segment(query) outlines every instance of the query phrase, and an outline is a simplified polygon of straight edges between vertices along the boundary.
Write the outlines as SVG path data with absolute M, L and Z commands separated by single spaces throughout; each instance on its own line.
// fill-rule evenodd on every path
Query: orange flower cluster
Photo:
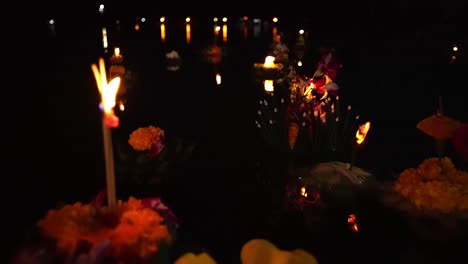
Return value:
M 464 210 L 468 210 L 468 172 L 457 170 L 449 157 L 442 158 L 430 158 L 426 159 L 416 168 L 410 168 L 403 171 L 394 185 L 394 189 L 403 196 L 408 199 L 418 208 L 438 211 L 448 213 Z
M 137 129 L 131 133 L 128 142 L 136 151 L 140 151 L 151 150 L 152 145 L 156 142 L 157 142 L 160 137 L 164 137 L 166 132 L 162 129 L 158 127 L 153 126 L 149 126 L 147 127 L 142 127 Z
M 39 229 L 44 236 L 55 240 L 57 248 L 62 252 L 69 255 L 73 254 L 77 248 L 79 242 L 84 241 L 88 242 L 92 245 L 96 245 L 109 241 L 110 245 L 108 253 L 116 258 L 130 256 L 138 256 L 142 258 L 146 258 L 155 254 L 162 243 L 172 243 L 172 238 L 167 227 L 164 223 L 164 218 L 156 211 L 143 205 L 141 200 L 131 197 L 125 202 L 119 201 L 118 205 L 115 212 L 110 212 L 107 206 L 96 208 L 92 205 L 79 203 L 64 206 L 63 208 L 50 210 L 46 216 L 38 222 Z M 117 217 L 117 225 L 111 225 L 108 220 Z

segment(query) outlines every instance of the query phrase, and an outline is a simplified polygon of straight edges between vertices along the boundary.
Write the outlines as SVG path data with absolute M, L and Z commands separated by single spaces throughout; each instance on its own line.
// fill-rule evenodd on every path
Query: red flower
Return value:
M 459 157 L 465 162 L 468 162 L 468 123 L 464 124 L 463 123 L 460 127 L 455 130 L 452 136 L 452 143 L 454 150 Z

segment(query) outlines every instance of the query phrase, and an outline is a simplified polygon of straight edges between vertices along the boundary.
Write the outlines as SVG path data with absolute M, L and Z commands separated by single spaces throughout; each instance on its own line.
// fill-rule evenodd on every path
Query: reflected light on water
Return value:
M 190 26 L 191 19 L 190 17 L 186 17 L 185 22 L 186 20 L 186 42 L 188 45 L 191 41 L 191 24 Z
M 275 41 L 277 40 L 278 30 L 276 24 L 273 28 L 272 33 L 274 42 Z
M 186 41 L 188 45 L 191 41 L 191 27 L 190 23 L 187 23 L 186 26 Z
M 160 27 L 161 37 L 161 41 L 164 42 L 165 42 L 166 38 L 166 31 L 165 24 L 163 23 L 161 23 Z
M 261 30 L 261 20 L 259 19 L 254 19 L 253 22 L 254 22 L 253 29 L 253 36 L 256 38 L 260 36 Z
M 223 27 L 223 42 L 227 42 L 228 38 L 228 28 L 226 24 L 224 24 Z
M 102 36 L 103 48 L 106 50 L 108 47 L 107 30 L 104 26 L 102 29 Z
M 50 19 L 48 22 L 48 26 L 51 34 L 53 35 L 51 36 L 55 36 L 56 34 L 55 20 L 54 19 Z

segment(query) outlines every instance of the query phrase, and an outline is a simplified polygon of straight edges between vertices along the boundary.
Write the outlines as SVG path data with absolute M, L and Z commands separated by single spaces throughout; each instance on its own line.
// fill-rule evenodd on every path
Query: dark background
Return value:
M 162 13 L 148 4 L 109 4 L 108 13 L 100 16 L 97 3 L 58 5 L 46 3 L 20 12 L 19 19 L 6 22 L 10 35 L 3 41 L 7 44 L 4 80 L 3 121 L 5 164 L 3 175 L 5 200 L 13 249 L 46 211 L 61 202 L 89 201 L 105 183 L 97 89 L 89 66 L 102 56 L 100 27 L 108 26 L 110 45 L 121 45 L 128 66 L 138 77 L 129 101 L 129 110 L 121 115 L 122 126 L 115 131 L 115 140 L 125 140 L 125 135 L 137 127 L 152 124 L 160 125 L 169 132 L 199 142 L 201 147 L 189 172 L 175 181 L 167 202 L 187 221 L 187 244 L 210 248 L 214 252 L 236 251 L 239 243 L 257 232 L 263 218 L 257 217 L 264 201 L 257 198 L 253 183 L 255 132 L 254 122 L 257 87 L 251 81 L 251 63 L 262 61 L 271 42 L 269 31 L 262 32 L 260 37 L 243 40 L 235 25 L 240 16 L 229 16 L 230 38 L 223 48 L 227 55 L 219 66 L 224 73 L 222 88 L 214 85 L 214 66 L 203 60 L 203 50 L 212 43 L 211 16 L 192 16 L 192 44 L 185 45 L 183 15 L 167 15 L 168 42 L 160 43 L 158 21 Z M 435 112 L 439 95 L 443 98 L 445 114 L 467 123 L 468 111 L 464 96 L 467 85 L 465 48 L 467 37 L 466 5 L 457 3 L 429 4 L 423 1 L 401 2 L 378 4 L 352 1 L 338 6 L 323 2 L 315 3 L 309 15 L 279 16 L 279 31 L 283 33 L 288 44 L 294 44 L 299 29 L 306 29 L 308 48 L 305 60 L 313 61 L 320 47 L 335 46 L 344 63 L 338 79 L 343 99 L 352 104 L 363 120 L 371 120 L 373 124 L 366 147 L 361 154 L 359 164 L 375 171 L 381 180 L 391 180 L 391 175 L 419 163 L 423 158 L 434 155 L 432 140 L 415 128 L 417 122 Z M 174 49 L 181 53 L 184 65 L 179 72 L 166 72 L 164 66 L 164 54 Z M 138 16 L 148 18 L 139 33 L 131 29 Z M 57 20 L 56 35 L 51 34 L 47 21 L 52 17 Z M 456 62 L 450 63 L 454 43 L 459 46 Z M 121 20 L 121 33 L 111 31 L 116 19 Z M 271 21 L 272 16 L 262 15 L 263 21 Z M 312 72 L 315 65 L 305 64 Z

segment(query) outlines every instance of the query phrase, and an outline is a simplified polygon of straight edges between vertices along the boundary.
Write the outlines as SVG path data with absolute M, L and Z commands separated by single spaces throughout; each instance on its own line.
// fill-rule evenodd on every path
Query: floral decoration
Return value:
M 451 159 L 447 157 L 439 158 L 434 157 L 426 159 L 415 168 L 410 168 L 403 171 L 399 176 L 394 185 L 394 190 L 413 203 L 418 209 L 446 213 L 468 210 L 468 172 L 456 169 Z
M 44 237 L 53 240 L 59 253 L 65 256 L 72 256 L 78 251 L 81 244 L 86 243 L 91 249 L 105 244 L 106 248 L 103 254 L 118 259 L 125 259 L 132 258 L 147 259 L 156 254 L 162 245 L 170 245 L 173 241 L 173 236 L 170 231 L 170 223 L 154 207 L 150 207 L 151 202 L 131 197 L 125 202 L 119 201 L 115 211 L 110 211 L 107 206 L 95 206 L 95 204 L 84 204 L 79 202 L 67 205 L 59 209 L 49 210 L 46 216 L 38 221 L 39 230 Z

